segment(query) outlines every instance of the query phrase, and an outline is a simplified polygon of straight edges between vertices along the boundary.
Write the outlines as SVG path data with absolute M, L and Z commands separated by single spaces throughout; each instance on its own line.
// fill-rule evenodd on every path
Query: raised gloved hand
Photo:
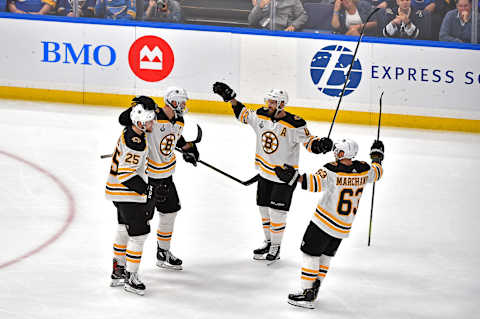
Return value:
M 194 165 L 195 166 L 197 166 L 197 162 L 199 159 L 199 152 L 196 146 L 196 143 L 191 142 L 187 142 L 187 144 L 190 144 L 190 148 L 186 149 L 188 150 L 183 150 L 183 157 L 185 161 Z
M 274 170 L 278 178 L 282 181 L 286 183 L 290 186 L 294 185 L 297 181 L 300 176 L 297 169 L 294 168 L 294 167 L 287 164 L 282 165 L 284 166 L 278 166 L 274 168 Z
M 372 145 L 371 147 L 370 156 L 372 160 L 372 162 L 376 162 L 381 164 L 384 158 L 384 146 L 382 141 L 380 140 L 375 140 Z
M 230 101 L 236 97 L 236 93 L 226 84 L 222 82 L 215 82 L 213 85 L 213 92 L 221 96 L 225 102 L 229 102 Z
M 315 139 L 312 143 L 311 149 L 314 154 L 318 154 L 322 153 L 325 154 L 332 150 L 333 145 L 333 141 L 329 138 L 327 137 L 323 137 L 320 139 Z

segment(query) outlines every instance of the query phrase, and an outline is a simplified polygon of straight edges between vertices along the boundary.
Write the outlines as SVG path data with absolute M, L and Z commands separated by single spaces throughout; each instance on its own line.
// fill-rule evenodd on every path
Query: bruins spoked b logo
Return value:
M 175 137 L 174 134 L 168 134 L 170 135 L 166 135 L 162 140 L 160 144 L 160 150 L 163 155 L 168 156 L 173 150 L 175 141 Z
M 276 135 L 272 132 L 271 131 L 267 131 L 262 134 L 262 144 L 264 152 L 268 154 L 274 153 L 277 150 L 278 146 L 278 139 Z

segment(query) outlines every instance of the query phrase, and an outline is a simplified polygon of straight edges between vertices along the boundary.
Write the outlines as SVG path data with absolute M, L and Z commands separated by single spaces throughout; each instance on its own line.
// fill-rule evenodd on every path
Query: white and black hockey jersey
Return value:
M 316 136 L 311 136 L 305 121 L 300 117 L 287 112 L 285 117 L 278 120 L 272 120 L 268 114 L 268 109 L 262 108 L 255 111 L 249 110 L 239 102 L 233 108 L 236 116 L 239 121 L 252 127 L 256 134 L 256 147 L 255 164 L 260 176 L 274 182 L 283 183 L 276 175 L 274 171 L 275 167 L 285 164 L 298 168 L 299 161 L 300 145 L 303 145 L 310 153 L 313 140 L 318 139 Z
M 174 173 L 176 165 L 176 157 L 174 152 L 176 147 L 183 147 L 186 143 L 182 135 L 184 125 L 184 121 L 183 117 L 177 117 L 170 121 L 161 108 L 156 108 L 156 119 L 154 122 L 152 133 L 147 133 L 147 139 L 149 147 L 146 172 L 149 178 L 160 179 L 169 177 Z M 120 115 L 119 122 L 123 125 L 131 125 L 130 114 L 131 108 L 129 108 Z
M 161 109 L 156 109 L 156 120 L 154 124 L 152 133 L 147 134 L 147 139 L 150 146 L 148 157 L 147 169 L 146 170 L 149 177 L 157 179 L 166 178 L 172 175 L 175 171 L 176 161 L 175 149 L 177 145 L 181 148 L 185 143 L 182 134 L 184 123 L 183 117 L 178 117 L 171 121 L 167 117 Z
M 110 172 L 107 180 L 105 192 L 107 199 L 119 202 L 135 202 L 146 203 L 146 196 L 144 192 L 147 186 L 145 182 L 145 169 L 148 150 L 148 144 L 144 132 L 140 135 L 135 132 L 131 126 L 127 126 L 123 131 L 117 143 L 116 148 L 113 154 Z
M 383 173 L 382 165 L 373 161 L 371 166 L 365 162 L 357 161 L 353 161 L 353 165 L 347 166 L 339 162 L 328 163 L 314 174 L 303 174 L 302 188 L 312 192 L 325 192 L 318 203 L 312 218 L 312 222 L 316 224 L 319 228 L 335 238 L 348 238 L 364 188 L 367 183 L 371 183 L 380 179 Z

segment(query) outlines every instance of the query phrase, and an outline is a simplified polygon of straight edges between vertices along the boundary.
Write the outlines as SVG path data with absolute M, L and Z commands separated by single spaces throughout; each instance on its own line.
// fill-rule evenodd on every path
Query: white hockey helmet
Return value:
M 333 146 L 333 152 L 337 160 L 346 159 L 352 159 L 357 155 L 358 151 L 358 144 L 354 141 L 350 139 L 345 138 L 343 139 L 335 142 Z M 342 150 L 344 153 L 342 157 L 339 156 L 339 154 Z
M 273 100 L 277 102 L 277 110 L 279 111 L 283 110 L 283 109 L 288 102 L 288 95 L 286 91 L 281 89 L 271 89 L 265 94 L 264 101 L 266 103 L 268 103 L 268 100 Z M 283 106 L 282 104 L 283 101 Z
M 176 87 L 169 87 L 166 91 L 164 98 L 165 104 L 172 108 L 178 116 L 181 116 L 188 111 L 187 107 L 186 106 L 186 102 L 188 99 L 188 95 L 186 90 L 182 88 Z
M 155 111 L 151 109 L 147 109 L 143 104 L 136 104 L 134 107 L 133 105 L 130 115 L 133 124 L 137 127 L 143 131 L 147 130 L 146 129 L 146 123 L 155 119 Z M 142 125 L 142 127 L 137 126 L 139 121 Z

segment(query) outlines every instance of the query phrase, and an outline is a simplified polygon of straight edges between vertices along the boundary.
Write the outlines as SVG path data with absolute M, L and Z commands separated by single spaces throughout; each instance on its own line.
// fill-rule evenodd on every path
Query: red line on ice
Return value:
M 60 230 L 59 230 L 51 237 L 46 241 L 36 248 L 12 260 L 6 262 L 0 265 L 0 269 L 11 265 L 29 257 L 39 252 L 57 240 L 66 230 L 72 222 L 75 214 L 75 202 L 71 192 L 60 180 L 51 173 L 35 164 L 20 157 L 10 153 L 0 150 L 0 154 L 20 162 L 40 172 L 52 180 L 63 192 L 66 196 L 68 201 L 69 206 L 68 211 L 68 216 Z

